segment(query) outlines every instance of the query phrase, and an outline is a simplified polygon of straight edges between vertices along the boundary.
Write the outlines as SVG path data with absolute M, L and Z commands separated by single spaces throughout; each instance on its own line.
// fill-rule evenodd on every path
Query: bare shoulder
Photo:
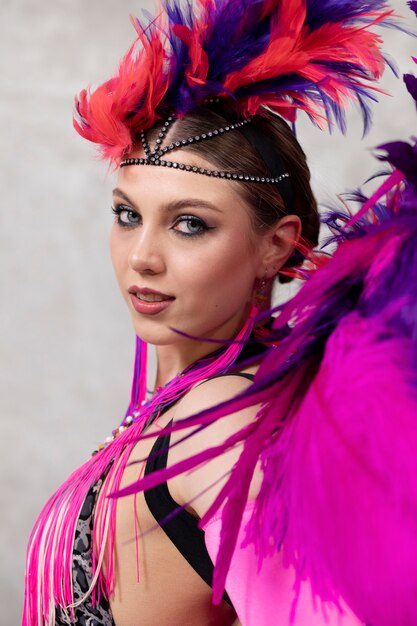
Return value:
M 202 382 L 192 389 L 183 397 L 178 406 L 175 417 L 176 420 L 182 419 L 225 402 L 240 394 L 252 384 L 252 380 L 243 376 L 239 373 L 215 377 Z M 203 441 L 199 442 L 198 438 L 189 438 L 189 452 L 193 452 L 202 442 L 207 448 L 207 444 L 216 445 L 241 428 L 255 417 L 259 407 L 255 406 L 236 412 L 227 414 L 224 418 L 217 419 L 205 429 Z
M 243 442 L 203 464 L 191 473 L 183 475 L 180 480 L 180 498 L 184 503 L 196 499 L 193 508 L 200 518 L 203 515 L 223 485 L 229 472 L 237 461 L 243 449 Z M 174 463 L 203 451 L 222 444 L 231 436 L 240 430 L 251 421 L 255 419 L 259 406 L 254 405 L 243 410 L 228 414 L 216 420 L 201 431 L 188 438 L 170 452 L 170 461 Z M 175 421 L 179 421 L 203 410 L 208 409 L 228 400 L 242 392 L 252 384 L 251 380 L 239 375 L 228 375 L 213 378 L 203 382 L 188 392 L 178 404 L 175 413 Z M 255 497 L 259 482 L 254 476 L 250 497 Z M 182 438 L 189 431 L 179 431 L 175 438 Z
M 184 395 L 178 404 L 181 413 L 190 414 L 209 408 L 234 397 L 252 384 L 252 380 L 245 375 L 254 373 L 246 369 L 244 372 L 234 373 L 214 377 L 201 382 Z

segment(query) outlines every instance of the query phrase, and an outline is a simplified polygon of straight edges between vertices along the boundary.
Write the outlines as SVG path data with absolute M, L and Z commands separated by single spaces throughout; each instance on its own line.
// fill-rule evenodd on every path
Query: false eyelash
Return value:
M 111 206 L 111 210 L 114 216 L 115 216 L 116 222 L 120 227 L 125 228 L 132 228 L 138 225 L 136 224 L 138 223 L 129 223 L 123 222 L 120 218 L 120 214 L 124 211 L 128 212 L 129 213 L 137 215 L 137 213 L 132 209 L 123 205 L 119 205 L 117 206 Z

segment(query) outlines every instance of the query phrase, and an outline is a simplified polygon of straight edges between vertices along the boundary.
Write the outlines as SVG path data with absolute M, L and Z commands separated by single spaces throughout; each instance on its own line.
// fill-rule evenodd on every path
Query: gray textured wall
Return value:
M 145 2 L 97 0 L 0 1 L 1 125 L 0 177 L 2 186 L 0 216 L 1 273 L 0 314 L 2 371 L 0 397 L 1 434 L 0 438 L 1 486 L 0 625 L 11 626 L 20 622 L 25 546 L 28 534 L 42 503 L 76 465 L 82 462 L 120 419 L 128 398 L 134 342 L 130 322 L 114 282 L 108 252 L 111 177 L 106 177 L 106 167 L 94 158 L 94 149 L 72 131 L 71 118 L 74 94 L 89 83 L 96 83 L 108 77 L 134 36 L 127 15 L 138 12 Z M 393 137 L 406 136 L 415 130 L 413 109 L 400 84 L 387 74 L 383 84 L 391 91 L 400 91 L 395 97 L 381 97 L 381 104 L 375 107 L 375 125 L 371 134 L 361 143 L 359 122 L 353 114 L 350 132 L 345 140 L 337 132 L 331 139 L 302 122 L 299 126 L 299 137 L 309 154 L 318 198 L 332 199 L 335 193 L 358 184 L 374 171 L 375 165 L 366 149 Z M 417 44 L 404 36 L 387 32 L 387 48 L 398 61 L 402 71 L 412 69 L 409 55 L 417 50 Z M 413 21 L 404 1 L 396 0 L 395 7 Z

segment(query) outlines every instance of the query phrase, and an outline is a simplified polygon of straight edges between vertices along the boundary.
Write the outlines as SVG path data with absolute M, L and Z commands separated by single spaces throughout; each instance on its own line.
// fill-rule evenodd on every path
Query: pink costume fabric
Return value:
M 264 626 L 292 624 L 296 626 L 361 626 L 361 622 L 349 612 L 340 613 L 335 609 L 324 609 L 319 601 L 314 601 L 309 582 L 303 582 L 296 604 L 294 587 L 296 575 L 293 570 L 284 566 L 281 554 L 267 557 L 260 567 L 259 559 L 255 552 L 253 545 L 245 545 L 246 527 L 253 513 L 254 502 L 249 502 L 245 507 L 235 549 L 226 579 L 225 587 L 242 625 L 247 626 Z M 204 527 L 206 545 L 213 562 L 216 562 L 221 540 L 222 517 L 220 512 L 211 518 Z

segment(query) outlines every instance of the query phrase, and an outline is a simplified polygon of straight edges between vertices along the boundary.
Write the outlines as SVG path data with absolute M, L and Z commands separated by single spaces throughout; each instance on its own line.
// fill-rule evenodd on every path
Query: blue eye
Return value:
M 116 223 L 120 226 L 124 228 L 128 228 L 136 226 L 140 220 L 140 216 L 133 210 L 123 205 L 119 205 L 111 208 L 113 213 L 116 218 Z
M 207 231 L 211 229 L 202 219 L 191 215 L 182 216 L 176 220 L 174 226 L 174 230 L 180 234 L 186 236 L 190 237 L 202 235 Z

